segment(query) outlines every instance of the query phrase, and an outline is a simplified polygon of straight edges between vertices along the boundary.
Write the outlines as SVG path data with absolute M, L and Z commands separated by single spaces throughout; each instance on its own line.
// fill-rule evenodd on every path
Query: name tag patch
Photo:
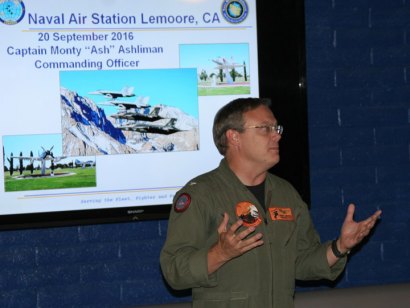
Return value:
M 281 221 L 279 220 L 286 221 L 293 221 L 294 219 L 293 213 L 291 208 L 274 207 L 270 207 L 269 210 L 270 216 L 273 221 Z

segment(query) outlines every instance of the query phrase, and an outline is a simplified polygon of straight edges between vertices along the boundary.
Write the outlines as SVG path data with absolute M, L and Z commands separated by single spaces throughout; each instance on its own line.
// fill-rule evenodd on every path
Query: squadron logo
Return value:
M 0 0 L 0 22 L 1 22 L 7 25 L 14 25 L 20 22 L 23 18 L 25 14 L 25 7 L 23 1 L 19 0 Z
M 243 221 L 243 225 L 247 227 L 256 226 L 260 224 L 262 220 L 261 219 L 258 210 L 255 205 L 250 202 L 246 201 L 242 202 L 239 202 L 236 206 L 236 213 L 237 217 Z
M 189 194 L 185 193 L 184 193 L 179 196 L 174 205 L 174 210 L 179 213 L 184 212 L 189 206 L 191 202 L 191 197 Z
M 245 0 L 224 0 L 222 6 L 222 13 L 225 19 L 226 20 L 231 23 L 240 23 L 246 19 L 248 15 L 248 6 Z

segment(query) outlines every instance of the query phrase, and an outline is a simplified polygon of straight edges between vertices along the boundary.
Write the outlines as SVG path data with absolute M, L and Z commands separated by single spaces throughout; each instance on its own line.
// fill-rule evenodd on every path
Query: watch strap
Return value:
M 349 251 L 344 252 L 346 253 L 341 253 L 338 248 L 337 245 L 337 239 L 335 240 L 333 240 L 331 244 L 331 248 L 334 255 L 338 258 L 342 258 L 346 256 L 351 252 Z

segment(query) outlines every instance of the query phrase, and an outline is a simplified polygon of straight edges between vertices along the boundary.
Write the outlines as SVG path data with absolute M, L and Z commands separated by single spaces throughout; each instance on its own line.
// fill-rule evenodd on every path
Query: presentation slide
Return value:
M 215 113 L 219 108 L 233 99 L 259 95 L 255 0 L 155 0 L 149 1 L 127 0 L 72 0 L 68 1 L 0 0 L 0 75 L 2 111 L 0 115 L 0 140 L 2 147 L 2 174 L 0 178 L 0 215 L 57 212 L 171 204 L 175 192 L 193 177 L 213 169 L 218 165 L 221 158 L 214 145 L 212 137 L 212 126 Z

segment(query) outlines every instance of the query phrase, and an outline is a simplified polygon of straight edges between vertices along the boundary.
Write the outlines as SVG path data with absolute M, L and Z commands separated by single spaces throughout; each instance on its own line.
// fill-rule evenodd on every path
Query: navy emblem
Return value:
M 225 19 L 226 20 L 231 23 L 240 23 L 245 20 L 248 15 L 248 6 L 245 0 L 224 0 L 222 6 L 222 13 Z
M 184 212 L 189 206 L 191 202 L 191 198 L 189 194 L 185 193 L 184 193 L 179 196 L 174 205 L 174 210 L 179 213 Z
M 8 0 L 0 0 L 0 22 L 1 22 L 8 25 L 14 25 L 20 22 L 23 18 L 25 14 L 25 8 L 24 4 L 22 0 L 16 0 L 12 1 Z

